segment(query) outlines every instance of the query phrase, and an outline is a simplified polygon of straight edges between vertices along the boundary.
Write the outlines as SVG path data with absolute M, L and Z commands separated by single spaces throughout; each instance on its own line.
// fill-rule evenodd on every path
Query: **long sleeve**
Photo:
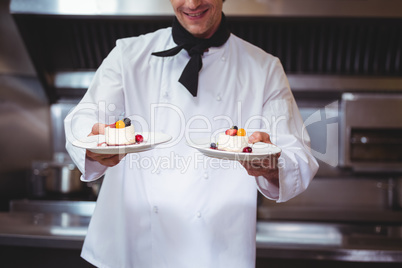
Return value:
M 318 164 L 311 152 L 310 147 L 310 139 L 304 125 L 296 103 L 290 89 L 288 81 L 279 60 L 277 60 L 267 79 L 265 95 L 268 97 L 264 100 L 263 116 L 270 123 L 266 128 L 271 137 L 271 141 L 282 149 L 281 156 L 278 163 L 279 173 L 279 188 L 273 185 L 269 184 L 267 180 L 262 177 L 257 177 L 256 180 L 259 190 L 264 196 L 277 202 L 285 202 L 303 192 L 308 186 L 318 169 Z
M 87 92 L 81 101 L 65 119 L 66 143 L 66 148 L 72 159 L 82 173 L 81 180 L 86 181 L 91 181 L 100 178 L 108 168 L 103 166 L 97 162 L 87 158 L 85 149 L 78 148 L 72 145 L 73 140 L 84 140 L 91 132 L 92 126 L 98 122 L 106 124 L 115 120 L 117 115 L 121 114 L 124 109 L 123 95 L 121 73 L 120 74 L 121 67 L 119 61 L 119 53 L 116 47 L 108 56 L 97 71 L 91 84 Z

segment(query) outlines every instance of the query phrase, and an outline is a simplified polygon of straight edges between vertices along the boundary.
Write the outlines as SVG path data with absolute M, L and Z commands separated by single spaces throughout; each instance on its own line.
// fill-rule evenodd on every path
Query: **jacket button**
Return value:
M 204 173 L 204 179 L 208 179 L 208 174 L 206 173 Z
M 222 99 L 220 95 L 219 94 L 216 98 L 217 101 L 221 101 Z
M 154 213 L 158 213 L 158 208 L 159 207 L 155 206 L 153 208 Z
M 201 218 L 201 212 L 197 212 L 196 216 L 199 218 Z

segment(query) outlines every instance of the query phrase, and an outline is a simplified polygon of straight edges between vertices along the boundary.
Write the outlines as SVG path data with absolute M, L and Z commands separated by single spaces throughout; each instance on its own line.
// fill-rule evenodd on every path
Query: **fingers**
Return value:
M 246 170 L 249 175 L 252 176 L 262 176 L 264 174 L 264 170 L 261 165 L 258 165 L 249 161 L 245 162 L 241 162 L 241 163 Z
M 112 167 L 118 164 L 124 158 L 126 154 L 122 155 L 115 155 L 111 156 L 108 158 L 104 158 L 98 162 L 105 166 Z
M 250 176 L 258 177 L 261 176 L 268 180 L 268 182 L 274 185 L 279 188 L 279 170 L 276 164 L 273 165 L 269 164 L 268 166 L 266 161 L 255 162 L 251 161 L 246 161 L 248 162 L 243 162 L 241 163 L 245 168 L 247 172 Z
M 245 169 L 250 176 L 262 176 L 266 177 L 270 175 L 269 174 L 277 173 L 278 172 L 278 168 L 276 166 L 264 165 L 263 162 L 259 164 L 251 162 L 243 162 L 242 164 Z
M 256 131 L 250 136 L 249 137 L 249 143 L 251 143 L 253 144 L 257 142 L 261 142 L 273 144 L 272 143 L 270 139 L 270 135 L 268 133 Z
M 271 155 L 268 157 L 261 159 L 240 162 L 247 171 L 249 175 L 254 176 L 262 176 L 273 170 L 277 170 L 278 166 L 278 162 L 279 154 L 274 154 L 276 155 Z
M 86 152 L 86 156 L 91 159 L 98 162 L 103 165 L 108 167 L 112 167 L 118 164 L 126 155 L 127 154 L 97 154 L 87 150 Z
M 275 156 L 270 156 L 272 157 L 268 157 L 261 160 L 256 160 L 240 162 L 246 169 L 273 169 L 277 168 L 278 158 Z

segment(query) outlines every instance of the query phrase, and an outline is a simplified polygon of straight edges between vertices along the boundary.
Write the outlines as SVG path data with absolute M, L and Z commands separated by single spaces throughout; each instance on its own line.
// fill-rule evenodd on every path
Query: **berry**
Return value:
M 138 133 L 135 137 L 136 143 L 140 143 L 143 142 L 143 136 L 139 134 Z
M 210 148 L 213 149 L 217 149 L 217 145 L 215 143 L 211 143 Z
M 124 118 L 123 121 L 124 122 L 126 127 L 130 126 L 131 124 L 131 119 L 129 118 Z
M 252 148 L 250 147 L 245 147 L 244 149 L 243 147 L 243 152 L 247 153 L 251 153 L 252 152 Z
M 238 130 L 238 127 L 237 126 L 233 126 L 232 129 L 234 129 Z
M 231 136 L 236 136 L 237 134 L 237 129 L 229 129 L 227 130 L 226 130 L 225 134 Z
M 237 131 L 237 135 L 240 136 L 246 136 L 246 131 L 242 128 L 241 128 Z
M 123 128 L 125 127 L 125 123 L 121 120 L 120 120 L 116 122 L 116 128 L 120 128 L 118 129 Z

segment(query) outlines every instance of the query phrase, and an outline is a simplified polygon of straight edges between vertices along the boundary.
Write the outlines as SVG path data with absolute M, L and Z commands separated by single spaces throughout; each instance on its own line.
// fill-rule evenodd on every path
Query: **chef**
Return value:
M 223 0 L 170 0 L 176 16 L 171 27 L 141 36 L 117 40 L 116 45 L 100 66 L 85 96 L 65 120 L 67 150 L 83 174 L 81 179 L 87 183 L 105 175 L 82 251 L 82 257 L 97 267 L 175 267 L 232 267 L 255 267 L 256 247 L 256 201 L 258 189 L 266 198 L 279 202 L 285 202 L 304 191 L 316 173 L 318 166 L 309 149 L 309 140 L 282 66 L 278 59 L 230 33 L 222 10 Z M 138 132 L 165 133 L 172 139 L 148 151 L 126 154 L 99 154 L 73 146 L 72 141 L 104 133 L 105 124 L 110 124 L 122 118 L 130 118 Z M 273 143 L 281 149 L 281 153 L 269 156 L 263 161 L 233 161 L 208 157 L 191 147 L 199 138 L 212 137 L 235 125 L 246 130 L 250 143 L 262 142 Z

